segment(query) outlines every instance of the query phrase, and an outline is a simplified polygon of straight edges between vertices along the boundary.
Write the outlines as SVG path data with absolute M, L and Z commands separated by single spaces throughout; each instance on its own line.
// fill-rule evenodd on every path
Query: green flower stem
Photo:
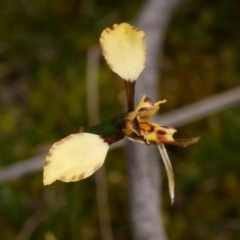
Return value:
M 109 120 L 107 120 L 99 124 L 92 126 L 84 128 L 84 132 L 96 134 L 105 137 L 116 135 L 122 132 L 122 131 L 125 127 L 126 123 L 126 118 L 128 115 L 128 113 L 124 113 L 122 114 L 121 114 L 116 117 Z

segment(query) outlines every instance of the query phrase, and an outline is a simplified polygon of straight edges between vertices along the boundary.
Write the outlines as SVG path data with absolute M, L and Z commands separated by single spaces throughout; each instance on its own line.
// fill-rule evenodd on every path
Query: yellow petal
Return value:
M 141 113 L 140 116 L 140 122 L 142 121 L 146 121 L 154 115 L 159 109 L 161 104 L 165 103 L 167 100 L 164 99 L 164 100 L 159 101 L 154 103 L 154 108 L 152 109 L 150 109 Z
M 126 23 L 122 23 L 120 24 L 114 24 L 112 28 L 108 28 L 103 31 L 100 38 L 100 42 L 103 54 L 110 68 L 122 78 L 125 80 L 135 81 L 139 76 L 145 66 L 146 50 L 145 33 L 141 30 L 130 25 Z
M 150 142 L 163 143 L 170 144 L 174 143 L 174 140 L 173 135 L 176 131 L 176 130 L 170 127 L 164 126 L 151 122 L 140 122 L 140 126 L 142 131 L 142 134 L 144 139 L 147 144 L 150 144 Z
M 72 134 L 56 143 L 52 146 L 46 159 L 44 168 L 43 179 L 44 185 L 50 184 L 57 180 L 60 180 L 64 182 L 72 182 L 80 180 L 87 177 L 91 175 L 101 167 L 105 159 L 109 146 L 100 136 L 94 134 L 86 133 L 80 133 L 76 134 Z
M 141 114 L 139 113 L 144 112 L 154 109 L 155 109 L 154 103 L 153 102 L 150 98 L 145 95 L 143 95 L 140 101 L 134 111 L 137 114 L 135 115 L 139 114 L 141 117 Z

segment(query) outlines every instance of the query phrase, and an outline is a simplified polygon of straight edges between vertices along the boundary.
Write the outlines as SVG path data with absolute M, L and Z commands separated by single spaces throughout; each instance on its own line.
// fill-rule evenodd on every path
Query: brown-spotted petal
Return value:
M 120 24 L 114 24 L 112 28 L 108 28 L 103 31 L 100 38 L 100 43 L 102 50 L 104 56 L 110 68 L 116 73 L 124 80 L 135 81 L 139 76 L 145 66 L 146 54 L 146 50 L 145 33 L 141 30 L 132 26 L 127 23 L 122 23 Z
M 135 119 L 127 120 L 126 124 L 126 128 L 124 130 L 125 135 L 127 135 L 127 136 L 132 134 L 134 133 L 139 136 L 141 136 L 142 132 L 141 134 L 141 128 L 138 120 L 137 117 L 133 118 Z
M 134 112 L 140 116 L 141 116 L 141 114 L 147 111 L 155 109 L 154 103 L 150 98 L 145 95 L 143 95 L 140 101 L 134 111 Z
M 162 104 L 166 102 L 168 100 L 160 100 L 162 101 L 155 102 L 153 106 L 155 106 L 151 109 L 148 109 L 148 110 L 141 113 L 140 116 L 140 121 L 139 119 L 140 123 L 142 121 L 146 121 L 152 117 L 159 109 L 161 105 Z
M 149 122 L 140 122 L 140 124 L 145 140 L 150 143 L 150 142 L 163 143 L 170 144 L 174 142 L 173 134 L 177 131 L 176 130 L 170 127 L 167 127 L 159 125 L 155 123 Z
M 105 159 L 107 152 L 109 148 L 109 144 L 103 139 L 98 135 L 87 133 L 80 133 L 76 134 L 72 134 L 65 138 L 57 142 L 52 146 L 46 159 L 44 167 L 43 180 L 44 185 L 48 185 L 52 183 L 57 180 L 60 180 L 64 182 L 72 182 L 80 180 L 85 178 L 91 175 L 101 167 Z

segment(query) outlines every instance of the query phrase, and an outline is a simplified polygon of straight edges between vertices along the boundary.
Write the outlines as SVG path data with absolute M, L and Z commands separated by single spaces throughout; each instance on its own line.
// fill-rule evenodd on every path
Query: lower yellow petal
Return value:
M 57 180 L 60 180 L 64 182 L 72 182 L 80 180 L 85 178 L 91 175 L 102 166 L 109 148 L 109 144 L 106 142 L 98 135 L 87 133 L 80 133 L 76 134 L 72 134 L 56 143 L 52 146 L 46 159 L 43 176 L 43 181 L 44 185 L 50 184 Z

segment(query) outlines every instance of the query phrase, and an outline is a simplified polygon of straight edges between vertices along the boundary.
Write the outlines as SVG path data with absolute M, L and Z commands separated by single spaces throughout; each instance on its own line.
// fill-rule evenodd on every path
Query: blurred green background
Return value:
M 91 47 L 97 45 L 101 30 L 117 22 L 134 20 L 142 6 L 143 1 L 78 0 L 58 1 L 0 0 L 0 166 L 3 167 L 43 152 L 54 142 L 65 136 L 78 131 L 79 127 L 87 124 L 86 103 L 86 66 L 87 50 Z M 236 240 L 240 239 L 240 110 L 238 106 L 187 125 L 179 129 L 177 135 L 184 137 L 201 135 L 200 142 L 186 149 L 168 147 L 176 177 L 176 199 L 173 208 L 169 200 L 166 175 L 163 170 L 163 202 L 162 207 L 164 223 L 169 239 L 190 239 Z M 159 86 L 160 97 L 169 99 L 160 112 L 164 113 L 235 87 L 239 85 L 240 73 L 240 2 L 236 0 L 192 0 L 180 6 L 175 13 L 167 30 L 164 47 L 163 60 L 159 67 L 161 71 L 161 80 Z M 0 184 L 0 239 L 7 240 L 15 239 L 24 226 L 29 227 L 31 239 L 47 240 L 78 239 L 91 240 L 100 239 L 100 232 L 96 200 L 96 189 L 93 176 L 80 182 L 66 184 L 57 182 L 48 187 L 43 187 L 41 172 Z M 109 197 L 114 240 L 130 239 L 130 230 L 127 191 L 127 179 L 123 148 L 109 152 L 105 163 L 109 190 Z M 114 116 L 122 112 L 121 96 L 124 91 L 124 85 L 117 75 L 111 72 L 102 57 L 100 72 L 100 116 L 101 120 Z

